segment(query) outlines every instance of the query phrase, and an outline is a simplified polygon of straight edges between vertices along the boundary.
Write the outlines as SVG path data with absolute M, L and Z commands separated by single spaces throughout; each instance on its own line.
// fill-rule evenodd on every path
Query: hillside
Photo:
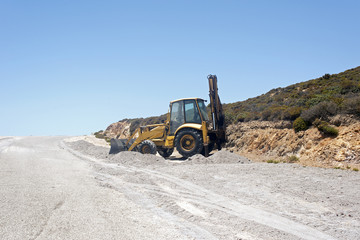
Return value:
M 266 93 L 257 97 L 248 99 L 244 101 L 237 102 L 223 105 L 228 123 L 245 122 L 253 120 L 269 120 L 273 121 L 280 120 L 294 120 L 302 114 L 305 115 L 307 110 L 314 108 L 318 105 L 325 102 L 329 105 L 329 115 L 334 115 L 338 113 L 348 113 L 360 116 L 360 100 L 359 96 L 360 90 L 360 66 L 338 74 L 326 74 L 319 78 L 291 85 L 287 87 L 273 89 Z

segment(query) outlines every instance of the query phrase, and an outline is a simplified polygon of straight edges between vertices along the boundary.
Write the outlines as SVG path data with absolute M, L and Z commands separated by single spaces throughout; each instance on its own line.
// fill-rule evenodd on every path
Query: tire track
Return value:
M 313 228 L 294 221 L 270 212 L 243 204 L 237 201 L 216 193 L 193 183 L 158 171 L 131 166 L 127 166 L 101 162 L 97 159 L 86 156 L 73 150 L 69 150 L 76 155 L 91 161 L 102 166 L 102 167 L 116 169 L 130 173 L 135 172 L 140 172 L 149 176 L 153 179 L 157 179 L 171 183 L 186 190 L 179 191 L 174 188 L 168 189 L 157 186 L 125 182 L 120 177 L 105 173 L 96 173 L 108 180 L 106 182 L 119 190 L 125 193 L 140 204 L 155 211 L 159 215 L 178 223 L 179 219 L 175 215 L 171 214 L 156 206 L 151 201 L 151 199 L 147 198 L 139 192 L 150 192 L 171 198 L 175 200 L 181 199 L 193 203 L 197 204 L 203 207 L 217 210 L 240 218 L 245 220 L 254 222 L 298 237 L 302 239 L 313 240 L 333 240 L 335 238 Z M 208 232 L 204 232 L 196 225 L 198 233 L 202 236 L 206 236 Z M 189 223 L 193 229 L 194 224 Z M 138 191 L 134 191 L 136 187 Z
M 104 173 L 96 172 L 95 177 L 100 183 L 107 187 L 109 187 L 124 194 L 134 202 L 143 207 L 151 211 L 157 215 L 171 223 L 186 236 L 192 239 L 207 240 L 213 240 L 218 239 L 209 232 L 199 226 L 188 221 L 171 213 L 166 211 L 162 208 L 157 206 L 152 200 L 143 194 L 139 191 L 134 191 L 135 186 L 140 189 L 144 189 L 138 186 L 142 186 L 145 184 L 135 184 L 124 181 L 119 177 L 112 175 L 108 173 Z M 99 167 L 105 168 L 116 169 L 124 172 L 125 173 L 130 173 L 141 172 L 140 169 L 120 165 L 112 163 L 107 163 L 99 161 L 98 159 L 87 156 L 68 147 L 61 141 L 60 146 L 68 151 L 77 157 L 81 159 L 89 162 Z M 147 185 L 148 187 L 152 185 Z
M 192 202 L 202 206 L 224 212 L 227 214 L 234 215 L 243 219 L 251 221 L 294 235 L 303 239 L 312 240 L 330 240 L 336 239 L 315 229 L 294 221 L 266 211 L 242 204 L 236 201 L 208 190 L 195 184 L 176 177 L 153 170 L 136 168 L 131 166 L 130 170 L 146 173 L 153 177 L 162 179 L 170 182 L 188 190 L 188 194 L 196 195 L 199 197 L 193 198 L 195 197 L 184 196 L 184 194 L 176 192 L 176 190 L 172 188 L 173 194 L 166 191 L 160 191 L 157 189 L 147 189 L 154 193 L 158 193 L 176 199 L 182 198 L 190 202 Z
M 4 137 L 6 138 L 1 138 L 0 141 L 0 153 L 7 149 L 7 147 L 13 143 L 15 139 L 12 137 Z

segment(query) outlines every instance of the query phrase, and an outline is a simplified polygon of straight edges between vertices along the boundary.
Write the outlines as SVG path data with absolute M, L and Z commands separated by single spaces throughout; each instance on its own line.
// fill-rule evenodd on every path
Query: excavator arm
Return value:
M 222 106 L 218 93 L 217 79 L 216 75 L 210 75 L 208 76 L 209 86 L 209 91 L 210 103 L 212 122 L 212 131 L 210 131 L 216 135 L 216 141 L 218 149 L 220 150 L 222 145 L 226 141 L 225 134 L 226 129 L 224 113 L 223 112 Z

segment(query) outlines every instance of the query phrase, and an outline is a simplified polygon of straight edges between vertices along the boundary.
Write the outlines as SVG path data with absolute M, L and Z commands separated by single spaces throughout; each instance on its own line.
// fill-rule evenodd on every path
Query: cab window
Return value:
M 195 100 L 185 100 L 185 122 L 188 123 L 197 123 L 201 124 L 201 118 L 196 104 Z
M 184 124 L 185 119 L 184 118 L 184 106 L 183 101 L 180 101 L 172 103 L 171 109 L 170 120 L 170 134 L 174 134 L 178 127 L 179 127 L 183 124 Z
M 209 121 L 209 119 L 206 107 L 204 101 L 205 100 L 198 100 L 198 104 L 202 115 L 202 117 L 205 121 Z

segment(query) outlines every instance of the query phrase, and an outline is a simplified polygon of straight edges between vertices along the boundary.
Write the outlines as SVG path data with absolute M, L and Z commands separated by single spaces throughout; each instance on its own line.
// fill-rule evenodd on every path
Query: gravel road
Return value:
M 143 155 L 135 152 L 125 152 L 109 157 L 107 147 L 95 145 L 86 141 L 62 137 L 0 137 L 0 239 L 239 239 L 360 239 L 360 174 L 354 171 L 305 167 L 294 164 L 273 164 L 252 162 L 247 159 L 225 151 L 220 151 L 207 158 L 197 155 L 187 160 L 179 158 L 164 159 L 158 156 Z

